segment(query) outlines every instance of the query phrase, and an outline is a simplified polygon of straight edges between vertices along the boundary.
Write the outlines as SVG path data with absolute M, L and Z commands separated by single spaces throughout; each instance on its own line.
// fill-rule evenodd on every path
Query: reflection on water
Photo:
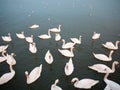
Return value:
M 120 13 L 120 9 L 119 0 L 113 1 L 115 0 L 102 0 L 98 1 L 94 0 L 53 0 L 54 1 L 46 0 L 14 0 L 16 1 L 10 0 L 1 0 L 0 3 L 0 36 L 4 36 L 10 31 L 13 41 L 9 43 L 4 42 L 1 37 L 0 41 L 0 45 L 4 45 L 9 44 L 8 50 L 7 48 L 8 53 L 13 53 L 17 54 L 15 58 L 17 63 L 14 67 L 16 74 L 14 78 L 9 82 L 5 84 L 0 86 L 0 90 L 17 90 L 15 89 L 22 90 L 50 90 L 51 86 L 57 78 L 61 81 L 57 84 L 64 90 L 76 90 L 71 82 L 72 78 L 77 77 L 80 79 L 87 78 L 95 79 L 101 81 L 97 85 L 93 86 L 91 90 L 103 90 L 106 85 L 103 80 L 105 74 L 100 74 L 92 70 L 88 69 L 88 66 L 98 63 L 107 64 L 110 68 L 114 60 L 120 61 L 120 49 L 116 50 L 113 56 L 113 60 L 109 62 L 103 62 L 94 58 L 92 52 L 100 53 L 104 53 L 107 55 L 109 54 L 109 50 L 102 47 L 102 44 L 108 41 L 110 41 L 114 43 L 118 40 L 120 40 Z M 38 36 L 47 32 L 51 28 L 56 27 L 61 24 L 61 37 L 67 41 L 65 42 L 70 42 L 70 37 L 77 37 L 82 34 L 82 45 L 75 45 L 74 51 L 75 57 L 73 57 L 73 63 L 75 68 L 73 73 L 69 76 L 65 76 L 64 68 L 66 63 L 70 59 L 61 55 L 58 51 L 58 49 L 61 49 L 62 41 L 55 42 L 55 37 L 53 33 L 51 33 L 51 40 L 42 40 L 38 38 Z M 30 85 L 27 85 L 26 82 L 25 71 L 27 70 L 30 72 L 32 69 L 41 64 L 43 64 L 43 69 L 41 77 L 37 81 Z M 34 41 L 36 44 L 38 50 L 36 54 L 29 53 L 29 43 L 24 40 L 17 39 L 16 33 L 21 33 L 19 32 L 24 31 L 26 37 L 27 36 L 34 35 Z M 114 81 L 120 85 L 120 70 L 119 66 L 114 73 L 109 75 L 109 79 Z M 52 65 L 48 65 L 45 61 L 44 57 L 47 50 L 50 50 L 53 56 L 54 60 Z M 8 65 L 4 62 L 0 64 L 0 76 L 9 71 L 8 70 Z M 94 31 L 101 33 L 100 39 L 96 40 L 92 40 L 92 35 Z M 28 27 L 34 24 L 37 24 L 41 26 L 36 30 L 32 30 Z

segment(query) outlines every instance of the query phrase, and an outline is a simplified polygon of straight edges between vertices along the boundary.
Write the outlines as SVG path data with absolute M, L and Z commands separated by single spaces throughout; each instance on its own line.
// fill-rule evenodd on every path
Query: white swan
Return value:
M 54 83 L 54 84 L 51 85 L 51 90 L 62 90 L 62 88 L 58 86 L 57 85 L 58 81 L 59 83 L 59 79 L 56 79 Z
M 8 32 L 8 36 L 2 36 L 3 41 L 9 42 L 12 41 L 11 34 L 9 33 Z
M 65 75 L 69 76 L 70 75 L 72 74 L 74 70 L 74 66 L 72 60 L 72 58 L 70 58 L 68 62 L 66 64 L 64 69 L 65 71 Z
M 34 54 L 37 53 L 37 49 L 36 44 L 34 41 L 33 43 L 29 43 L 29 51 Z
M 28 74 L 28 71 L 25 71 L 26 78 L 27 80 L 26 79 L 27 84 L 30 84 L 34 82 L 41 76 L 42 68 L 42 63 L 40 66 L 36 67 Z
M 74 57 L 73 48 L 75 47 L 71 47 L 70 50 L 62 50 L 58 49 L 58 50 L 63 56 L 68 57 Z
M 62 39 L 63 44 L 62 45 L 63 50 L 64 49 L 68 49 L 74 46 L 75 44 L 76 43 L 68 42 L 66 44 L 64 39 Z
M 0 56 L 0 63 L 1 63 L 7 60 L 7 57 L 4 55 L 6 52 L 7 51 L 3 51 L 2 54 L 2 56 Z
M 120 90 L 120 85 L 113 81 L 108 79 L 107 78 L 109 74 L 106 70 L 106 75 L 104 77 L 104 81 L 106 84 L 106 88 L 105 86 L 104 90 Z
M 95 31 L 92 37 L 93 41 L 95 39 L 99 39 L 100 37 L 100 33 L 97 33 Z
M 45 55 L 45 60 L 48 64 L 52 64 L 53 62 L 53 57 L 49 50 L 48 50 L 46 54 Z
M 30 43 L 34 42 L 33 41 L 33 35 L 30 36 L 32 37 L 25 37 L 25 40 Z
M 39 28 L 39 25 L 35 24 L 31 26 L 28 28 L 34 29 Z
M 15 72 L 12 67 L 12 65 L 10 65 L 10 72 L 8 73 L 3 74 L 0 78 L 0 85 L 2 85 L 8 82 L 15 76 Z
M 59 25 L 58 28 L 51 28 L 50 31 L 56 33 L 62 32 L 61 31 L 61 25 Z
M 95 64 L 91 66 L 89 66 L 87 67 L 98 72 L 99 73 L 106 73 L 106 69 L 107 69 L 109 73 L 114 73 L 115 71 L 115 65 L 118 65 L 120 63 L 118 61 L 114 61 L 112 64 L 112 69 L 111 69 L 107 66 L 104 64 Z
M 15 55 L 15 53 L 11 53 L 10 56 L 8 53 L 6 57 L 8 58 L 7 59 L 6 62 L 10 65 L 16 65 L 16 61 L 14 57 Z
M 55 33 L 55 41 L 57 41 L 61 40 L 61 35 L 59 33 Z
M 115 45 L 111 42 L 106 42 L 105 44 L 101 44 L 106 48 L 108 49 L 117 50 L 118 49 L 118 45 L 120 42 L 120 41 L 116 41 Z
M 50 30 L 48 30 L 48 36 L 47 34 L 39 35 L 38 37 L 41 39 L 50 39 L 51 37 Z
M 100 80 L 96 80 L 87 78 L 79 80 L 77 77 L 73 78 L 71 81 L 73 84 L 74 82 L 74 87 L 77 88 L 84 89 L 88 89 L 93 88 L 91 87 L 95 85 L 100 82 L 98 81 Z
M 25 37 L 24 32 L 20 32 L 22 33 L 16 33 L 16 36 L 21 39 L 25 39 Z
M 4 45 L 0 46 L 0 53 L 4 51 L 8 48 L 8 45 Z
M 100 60 L 103 61 L 111 61 L 112 59 L 112 55 L 114 51 L 112 49 L 109 54 L 109 56 L 107 56 L 103 54 L 97 54 L 93 53 L 93 54 L 95 58 Z
M 81 44 L 82 38 L 81 34 L 79 37 L 79 39 L 75 38 L 70 38 L 72 42 L 76 43 L 77 44 Z

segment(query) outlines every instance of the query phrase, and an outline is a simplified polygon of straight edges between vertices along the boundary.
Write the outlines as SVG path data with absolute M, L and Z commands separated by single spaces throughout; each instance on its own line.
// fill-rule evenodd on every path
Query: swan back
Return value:
M 45 59 L 48 64 L 52 64 L 53 60 L 53 57 L 49 50 L 48 50 L 46 54 L 45 55 Z

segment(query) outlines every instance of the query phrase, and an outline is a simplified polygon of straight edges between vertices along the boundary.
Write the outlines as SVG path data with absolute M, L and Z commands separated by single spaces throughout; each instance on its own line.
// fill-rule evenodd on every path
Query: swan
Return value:
M 49 30 L 52 32 L 57 33 L 61 32 L 61 25 L 59 25 L 58 28 L 53 28 Z
M 114 51 L 112 49 L 109 54 L 109 56 L 107 56 L 103 54 L 97 54 L 93 53 L 94 57 L 97 59 L 104 61 L 111 61 L 112 59 L 112 55 Z
M 36 44 L 35 42 L 31 42 L 33 43 L 29 43 L 29 51 L 34 54 L 37 53 L 37 49 Z
M 70 38 L 72 42 L 76 43 L 77 44 L 81 44 L 82 36 L 80 34 L 79 39 L 75 38 Z
M 39 35 L 38 37 L 41 39 L 50 39 L 51 37 L 50 30 L 48 30 L 48 36 L 47 34 Z
M 108 78 L 109 74 L 107 70 L 105 71 L 107 71 L 104 77 L 104 81 L 106 84 L 107 86 L 103 89 L 106 90 L 120 90 L 120 85 L 113 81 L 108 79 L 107 76 Z
M 120 41 L 116 41 L 115 45 L 111 42 L 106 42 L 105 44 L 101 44 L 106 48 L 108 49 L 117 50 L 118 49 L 118 45 L 120 42 Z
M 39 28 L 39 25 L 35 24 L 31 26 L 28 28 L 34 29 Z
M 10 55 L 8 54 L 6 55 L 7 59 L 6 62 L 10 65 L 15 65 L 16 63 L 16 61 L 14 57 L 12 56 L 16 56 L 15 53 L 11 53 Z
M 42 63 L 40 66 L 36 67 L 28 74 L 28 71 L 25 71 L 26 78 L 27 80 L 26 79 L 27 84 L 30 84 L 34 82 L 41 76 L 42 68 Z
M 15 72 L 12 67 L 12 65 L 10 65 L 10 72 L 3 74 L 0 78 L 0 85 L 2 85 L 8 82 L 15 76 Z
M 72 58 L 70 58 L 68 62 L 66 64 L 64 69 L 65 71 L 65 75 L 69 76 L 70 75 L 72 74 L 74 70 L 74 66 L 72 60 Z
M 25 36 L 23 31 L 20 33 L 16 33 L 16 36 L 21 39 L 25 39 Z
M 53 62 L 53 57 L 49 50 L 48 50 L 46 54 L 45 55 L 45 60 L 48 64 L 52 64 Z
M 25 40 L 30 43 L 34 42 L 33 41 L 33 35 L 30 36 L 32 37 L 25 37 Z
M 64 49 L 68 49 L 74 46 L 75 44 L 76 43 L 68 42 L 66 44 L 64 39 L 62 39 L 63 44 L 62 45 L 63 50 Z
M 0 56 L 0 63 L 6 61 L 7 59 L 8 58 L 4 55 L 6 52 L 7 51 L 3 51 L 2 54 L 2 56 Z
M 99 73 L 106 73 L 106 69 L 107 69 L 109 73 L 114 73 L 115 71 L 115 65 L 118 65 L 120 63 L 118 61 L 114 61 L 112 64 L 112 69 L 111 69 L 107 66 L 104 64 L 95 64 L 91 66 L 89 66 L 87 67 L 98 72 Z
M 4 45 L 0 46 L 0 53 L 4 51 L 8 48 L 8 45 Z
M 57 41 L 61 40 L 61 35 L 59 33 L 55 33 L 55 41 Z
M 100 37 L 100 33 L 97 33 L 95 31 L 92 37 L 93 41 L 95 39 L 99 39 Z
M 3 41 L 9 42 L 12 41 L 11 34 L 9 33 L 8 32 L 8 36 L 2 36 Z
M 71 47 L 70 50 L 64 50 L 58 49 L 58 50 L 63 56 L 68 57 L 74 57 L 73 48 L 75 47 Z
M 91 87 L 95 85 L 100 82 L 98 81 L 100 80 L 96 80 L 87 78 L 79 80 L 77 77 L 73 78 L 71 81 L 73 84 L 74 82 L 74 87 L 77 88 L 84 89 L 88 89 L 93 88 Z
M 59 79 L 56 79 L 54 83 L 54 84 L 51 85 L 51 90 L 62 90 L 62 88 L 58 86 L 57 85 L 58 81 L 59 83 Z

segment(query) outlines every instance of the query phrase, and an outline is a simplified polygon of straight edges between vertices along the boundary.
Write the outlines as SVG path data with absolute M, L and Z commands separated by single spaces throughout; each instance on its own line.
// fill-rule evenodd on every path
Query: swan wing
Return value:
M 73 57 L 75 55 L 72 53 L 68 50 L 62 50 L 58 49 L 59 52 L 64 56 L 69 57 Z
M 58 87 L 60 86 L 52 85 L 51 88 L 51 90 L 62 90 L 62 88 Z
M 80 40 L 76 38 L 70 38 L 72 42 L 79 44 L 80 44 Z
M 100 60 L 109 60 L 108 56 L 107 56 L 103 54 L 94 54 L 93 52 L 94 57 Z

